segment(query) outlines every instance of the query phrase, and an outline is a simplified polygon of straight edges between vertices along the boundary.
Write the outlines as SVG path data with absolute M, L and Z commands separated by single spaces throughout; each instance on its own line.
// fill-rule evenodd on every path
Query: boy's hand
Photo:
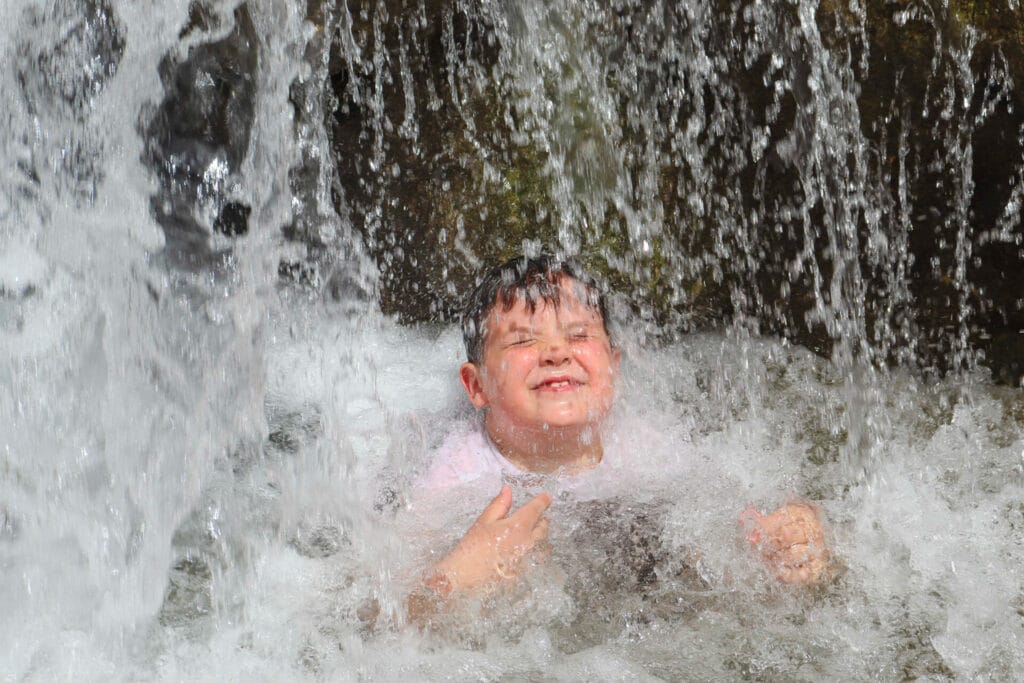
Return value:
M 537 543 L 547 538 L 548 520 L 543 515 L 552 502 L 548 493 L 539 494 L 511 515 L 512 491 L 504 485 L 497 497 L 491 502 L 453 550 L 436 565 L 435 581 L 446 585 L 446 592 L 477 590 L 516 577 L 522 560 Z
M 830 555 L 825 543 L 825 536 L 817 508 L 809 503 L 801 501 L 785 504 L 769 515 L 764 515 L 751 507 L 741 512 L 740 521 L 747 533 L 747 540 L 758 549 L 762 557 L 774 570 L 778 579 L 786 584 L 818 584 L 829 577 L 831 564 Z

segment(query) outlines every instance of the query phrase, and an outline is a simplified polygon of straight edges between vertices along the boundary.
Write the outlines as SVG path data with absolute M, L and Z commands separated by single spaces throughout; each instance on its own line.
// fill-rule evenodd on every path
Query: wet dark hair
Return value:
M 523 300 L 532 314 L 540 302 L 555 306 L 560 305 L 561 279 L 567 277 L 573 281 L 579 301 L 600 313 L 604 331 L 608 334 L 606 303 L 597 281 L 585 271 L 579 263 L 572 259 L 559 259 L 549 254 L 543 253 L 535 257 L 519 256 L 493 268 L 485 274 L 467 300 L 461 319 L 464 343 L 469 361 L 476 363 L 482 362 L 487 316 L 497 304 L 506 312 L 512 309 L 517 300 Z

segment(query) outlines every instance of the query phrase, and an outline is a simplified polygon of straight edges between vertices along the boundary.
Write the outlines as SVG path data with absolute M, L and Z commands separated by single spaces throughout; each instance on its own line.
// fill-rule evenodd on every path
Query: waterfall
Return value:
M 664 1 L 274 0 L 10 0 L 0 6 L 0 535 L 2 675 L 13 680 L 239 678 L 779 678 L 1020 677 L 1019 627 L 1024 433 L 1020 210 L 1024 193 L 1024 16 L 1017 2 L 768 0 Z M 472 420 L 455 376 L 463 355 L 453 322 L 479 268 L 497 260 L 542 249 L 580 257 L 611 292 L 613 332 L 626 357 L 615 425 L 638 459 L 628 474 L 600 489 L 603 500 L 551 508 L 555 559 L 515 593 L 471 606 L 445 634 L 420 632 L 402 623 L 410 579 L 449 538 L 435 539 L 404 517 L 416 476 L 452 427 Z M 735 539 L 735 512 L 747 504 L 776 505 L 790 494 L 814 500 L 825 513 L 844 573 L 816 596 L 775 586 Z M 454 536 L 480 508 L 467 498 L 446 509 Z M 699 580 L 685 574 L 691 550 L 702 556 Z

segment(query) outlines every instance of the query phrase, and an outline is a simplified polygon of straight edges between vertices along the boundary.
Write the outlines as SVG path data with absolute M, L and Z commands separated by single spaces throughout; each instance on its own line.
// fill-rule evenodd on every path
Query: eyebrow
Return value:
M 574 329 L 585 328 L 593 326 L 600 326 L 600 322 L 581 318 L 567 321 L 558 325 L 560 329 Z M 500 334 L 524 333 L 535 334 L 537 328 L 514 324 L 509 327 L 501 331 Z
M 502 331 L 504 334 L 521 332 L 532 333 L 536 331 L 534 327 L 526 327 L 516 324 L 515 324 Z

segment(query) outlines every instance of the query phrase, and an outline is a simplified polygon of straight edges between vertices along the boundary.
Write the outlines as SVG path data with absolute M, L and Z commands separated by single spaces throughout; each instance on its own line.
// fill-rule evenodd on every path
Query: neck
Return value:
M 602 461 L 603 451 L 599 430 L 594 425 L 583 428 L 537 430 L 503 430 L 496 428 L 489 416 L 485 421 L 487 434 L 503 457 L 523 471 L 546 474 L 554 473 L 577 474 L 594 468 Z

